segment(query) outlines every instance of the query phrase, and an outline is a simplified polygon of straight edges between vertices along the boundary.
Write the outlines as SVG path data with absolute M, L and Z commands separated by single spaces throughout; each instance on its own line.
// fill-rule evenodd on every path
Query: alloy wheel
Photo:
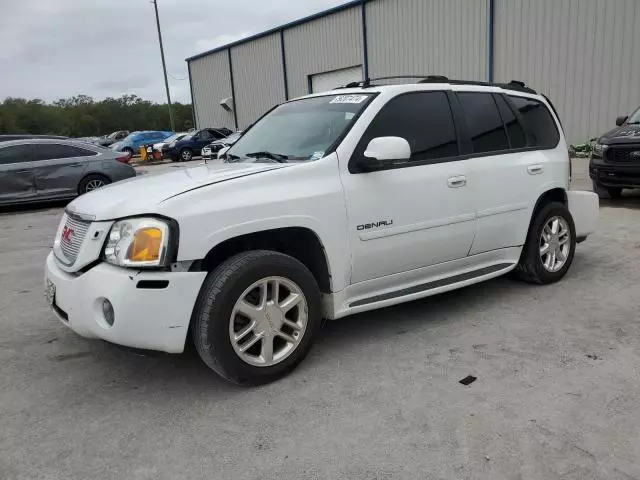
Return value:
M 556 272 L 562 269 L 566 262 L 569 256 L 571 247 L 571 231 L 567 221 L 563 217 L 557 216 L 552 216 L 545 224 L 540 235 L 539 252 L 543 267 L 549 272 Z

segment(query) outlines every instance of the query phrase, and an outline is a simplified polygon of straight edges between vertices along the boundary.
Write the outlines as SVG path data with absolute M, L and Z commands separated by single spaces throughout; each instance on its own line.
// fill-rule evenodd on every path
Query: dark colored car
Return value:
M 596 141 L 590 158 L 589 173 L 593 183 L 594 191 L 602 198 L 618 198 L 624 189 L 631 189 L 640 188 L 640 108 L 629 117 L 623 116 L 616 119 L 616 128 L 604 134 Z
M 127 137 L 131 132 L 125 130 L 113 132 L 106 136 L 101 137 L 97 142 L 97 144 L 106 147 L 110 146 L 118 141 L 122 140 Z
M 163 153 L 174 161 L 190 161 L 195 156 L 201 154 L 203 147 L 211 143 L 212 141 L 224 138 L 227 136 L 226 132 L 228 129 L 206 128 L 201 130 L 190 132 L 179 140 L 171 142 L 167 145 L 167 149 Z
M 208 160 L 217 158 L 217 155 L 219 151 L 226 147 L 229 147 L 236 143 L 241 136 L 243 132 L 239 131 L 229 135 L 229 136 L 222 139 L 217 140 L 211 143 L 202 149 L 202 155 L 203 159 Z
M 0 142 L 10 141 L 14 140 L 31 139 L 49 139 L 66 140 L 70 139 L 68 137 L 53 135 L 41 135 L 19 134 L 4 134 L 0 136 Z
M 71 198 L 117 181 L 136 176 L 134 168 L 126 164 L 128 156 L 96 145 L 70 140 L 37 138 L 14 140 L 0 143 L 0 205 L 4 205 Z

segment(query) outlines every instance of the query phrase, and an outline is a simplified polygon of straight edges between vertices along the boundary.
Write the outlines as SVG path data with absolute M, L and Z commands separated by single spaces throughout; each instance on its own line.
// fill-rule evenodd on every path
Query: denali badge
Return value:
M 357 228 L 358 231 L 366 230 L 374 228 L 384 227 L 388 227 L 392 225 L 393 225 L 393 220 L 381 220 L 381 221 L 358 225 Z

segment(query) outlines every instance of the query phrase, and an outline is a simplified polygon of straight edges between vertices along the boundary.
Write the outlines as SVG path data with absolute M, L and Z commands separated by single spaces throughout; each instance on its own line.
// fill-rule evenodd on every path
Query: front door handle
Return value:
M 448 187 L 451 188 L 457 188 L 464 187 L 466 184 L 466 177 L 464 176 L 455 176 L 457 177 L 452 177 L 447 180 Z
M 538 164 L 534 164 L 536 165 L 529 165 L 527 168 L 528 173 L 531 175 L 535 175 L 543 173 L 544 169 L 543 165 Z

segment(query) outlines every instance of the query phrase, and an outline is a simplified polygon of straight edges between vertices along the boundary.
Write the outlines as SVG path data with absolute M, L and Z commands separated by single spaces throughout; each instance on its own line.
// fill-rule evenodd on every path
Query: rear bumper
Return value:
M 53 310 L 60 321 L 78 334 L 87 338 L 102 339 L 112 343 L 130 347 L 176 353 L 182 353 L 193 307 L 206 273 L 198 272 L 182 272 L 137 271 L 116 267 L 103 262 L 82 275 L 69 274 L 60 269 L 51 253 L 46 260 L 45 277 L 45 288 L 53 290 L 51 285 L 55 286 Z M 106 322 L 102 307 L 103 299 L 108 299 L 113 306 L 115 321 L 111 326 Z M 139 288 L 142 280 L 168 282 L 164 288 Z
M 596 229 L 599 213 L 599 200 L 598 195 L 592 192 L 582 191 L 569 191 L 567 193 L 569 208 L 573 218 L 575 226 L 577 239 L 583 241 Z

